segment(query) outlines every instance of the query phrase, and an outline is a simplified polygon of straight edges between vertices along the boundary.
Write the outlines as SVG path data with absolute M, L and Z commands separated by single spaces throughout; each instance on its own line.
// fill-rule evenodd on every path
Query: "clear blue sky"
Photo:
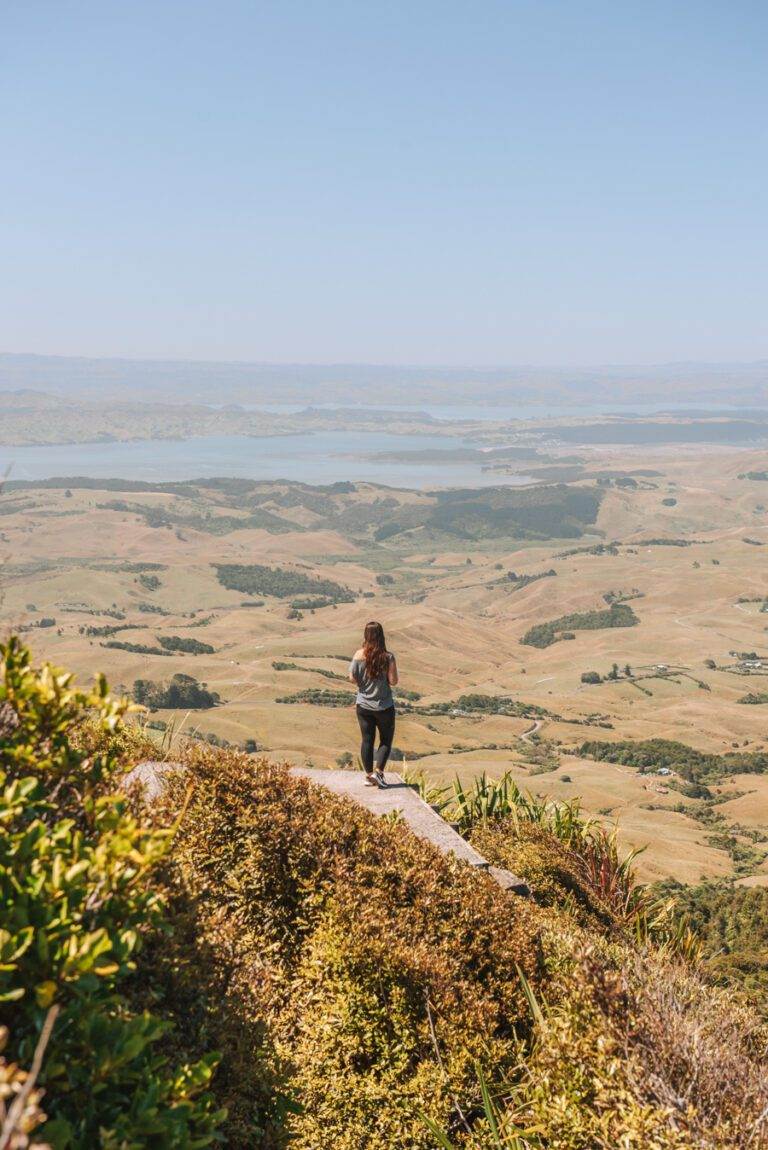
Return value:
M 309 362 L 488 364 L 747 360 L 768 357 L 768 4 L 763 1 L 397 0 L 0 0 L 0 351 Z

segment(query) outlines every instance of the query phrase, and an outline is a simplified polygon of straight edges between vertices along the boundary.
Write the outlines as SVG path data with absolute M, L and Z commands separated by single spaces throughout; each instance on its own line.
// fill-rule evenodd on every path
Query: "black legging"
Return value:
M 375 755 L 376 768 L 384 770 L 391 751 L 395 728 L 395 710 L 394 705 L 382 711 L 366 709 L 357 704 L 356 711 L 362 737 L 361 750 L 361 757 L 364 769 L 369 775 L 374 769 L 374 746 L 376 730 L 379 734 L 379 746 Z

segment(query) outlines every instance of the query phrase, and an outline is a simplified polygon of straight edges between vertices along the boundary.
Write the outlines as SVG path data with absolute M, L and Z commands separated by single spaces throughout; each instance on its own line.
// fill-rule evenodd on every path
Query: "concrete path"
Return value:
M 422 799 L 416 790 L 404 782 L 399 775 L 388 772 L 384 775 L 388 784 L 386 790 L 366 786 L 363 770 L 338 770 L 295 767 L 291 773 L 308 779 L 339 795 L 351 798 L 374 814 L 381 815 L 399 813 L 417 835 L 433 843 L 444 853 L 451 852 L 458 858 L 478 868 L 487 869 L 489 865 L 483 857 Z
M 432 843 L 443 853 L 449 853 L 472 866 L 487 871 L 506 890 L 523 895 L 529 894 L 528 887 L 522 879 L 508 871 L 490 866 L 487 860 L 446 822 L 438 813 L 422 799 L 416 790 L 395 773 L 387 772 L 385 776 L 388 786 L 382 789 L 367 786 L 362 770 L 337 770 L 294 767 L 291 772 L 324 787 L 336 794 L 349 797 L 376 815 L 399 814 L 416 835 Z

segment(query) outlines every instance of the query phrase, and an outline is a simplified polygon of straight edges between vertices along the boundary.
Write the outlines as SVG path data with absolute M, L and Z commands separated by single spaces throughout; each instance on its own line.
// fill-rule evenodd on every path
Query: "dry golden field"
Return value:
M 276 533 L 253 527 L 211 533 L 199 517 L 233 513 L 216 492 L 190 494 L 37 488 L 7 489 L 0 497 L 1 614 L 4 631 L 21 628 L 37 656 L 74 669 L 82 679 L 102 669 L 113 685 L 130 692 L 136 679 L 166 680 L 175 673 L 190 674 L 222 696 L 219 707 L 191 712 L 160 710 L 147 718 L 171 724 L 174 733 L 208 733 L 237 744 L 252 739 L 276 758 L 332 765 L 343 752 L 357 753 L 357 730 L 352 708 L 275 700 L 312 688 L 347 692 L 346 663 L 368 618 L 380 618 L 399 661 L 402 687 L 420 694 L 416 709 L 399 717 L 396 743 L 408 763 L 436 782 L 511 769 L 523 786 L 558 797 L 580 796 L 586 810 L 618 823 L 625 843 L 647 847 L 639 865 L 646 878 L 672 875 L 684 881 L 734 872 L 733 855 L 712 841 L 712 829 L 690 815 L 696 804 L 666 779 L 574 754 L 585 739 L 673 739 L 707 752 L 768 749 L 768 704 L 748 706 L 737 701 L 748 692 L 768 691 L 768 666 L 739 674 L 734 652 L 768 654 L 767 615 L 760 608 L 768 592 L 768 483 L 738 479 L 740 473 L 766 468 L 765 454 L 726 448 L 587 449 L 587 470 L 575 486 L 592 487 L 597 473 L 651 471 L 636 487 L 607 486 L 596 523 L 580 538 L 533 541 L 490 536 L 475 542 L 414 532 L 390 541 L 366 541 L 361 528 L 334 528 L 305 501 L 277 508 L 290 529 Z M 222 587 L 213 564 L 262 564 L 330 579 L 355 591 L 355 601 L 292 614 L 288 598 L 250 596 L 263 605 L 244 607 L 249 595 Z M 605 608 L 609 595 L 627 597 L 640 622 L 634 627 L 584 631 L 542 649 L 520 643 L 528 627 L 563 615 Z M 736 831 L 768 829 L 768 782 L 765 775 L 739 775 L 720 784 L 718 810 Z M 504 697 L 548 711 L 543 719 L 476 713 L 419 713 L 472 692 Z M 105 637 L 83 634 L 84 627 L 123 626 L 111 639 L 156 647 L 158 635 L 197 639 L 215 648 L 214 654 L 149 655 L 104 647 Z M 378 523 L 382 490 L 358 484 L 358 502 L 369 502 L 371 525 Z M 137 506 L 187 518 L 183 524 L 151 526 Z M 524 575 L 557 573 L 519 588 L 504 579 L 508 570 Z M 621 677 L 586 686 L 582 672 L 609 673 L 617 663 Z M 768 867 L 757 858 L 739 873 L 757 883 Z M 142 585 L 140 564 L 157 564 L 155 589 Z M 419 493 L 394 492 L 401 507 L 423 503 Z M 615 553 L 590 554 L 584 548 L 615 542 Z M 645 544 L 651 539 L 684 540 L 688 546 Z M 125 500 L 128 510 L 98 508 L 97 504 Z M 275 670 L 273 662 L 294 663 L 297 669 Z M 394 581 L 383 586 L 376 581 L 383 572 Z

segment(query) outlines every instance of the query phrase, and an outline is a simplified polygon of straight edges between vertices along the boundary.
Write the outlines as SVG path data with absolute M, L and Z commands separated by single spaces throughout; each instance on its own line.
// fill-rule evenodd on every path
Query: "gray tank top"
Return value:
M 365 710 L 382 711 L 394 706 L 394 700 L 391 687 L 386 674 L 374 679 L 369 678 L 366 671 L 365 660 L 353 658 L 350 664 L 349 673 L 357 684 L 358 690 L 356 697 L 356 704 Z M 395 657 L 389 652 L 390 661 Z

